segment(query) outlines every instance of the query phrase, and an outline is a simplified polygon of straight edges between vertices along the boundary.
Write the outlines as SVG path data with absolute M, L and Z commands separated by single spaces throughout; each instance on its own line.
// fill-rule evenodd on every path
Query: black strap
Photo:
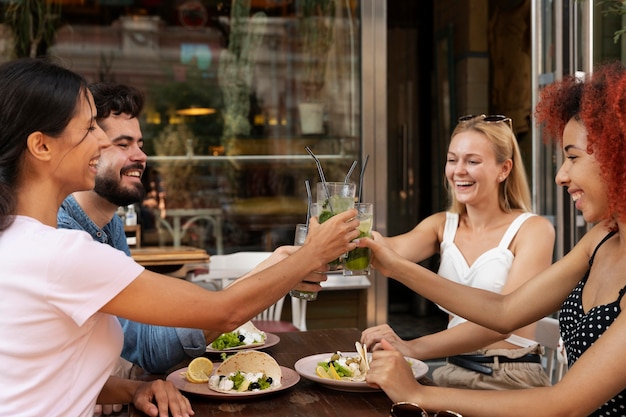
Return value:
M 589 266 L 591 267 L 592 265 L 597 252 L 599 249 L 606 241 L 617 233 L 616 231 L 611 231 L 601 240 L 595 248 L 589 260 Z
M 541 357 L 537 354 L 527 354 L 518 358 L 510 358 L 503 356 L 494 356 L 474 355 L 468 354 L 470 355 L 459 355 L 448 357 L 448 362 L 454 365 L 470 370 L 487 375 L 492 375 L 494 369 L 484 364 L 493 364 L 496 360 L 500 363 L 541 363 Z
M 504 356 L 496 355 L 498 356 L 488 356 L 477 354 L 466 354 L 462 355 L 457 355 L 463 359 L 475 362 L 486 364 L 486 363 L 491 364 L 496 362 L 496 359 L 500 363 L 523 363 L 527 362 L 534 363 L 541 363 L 541 359 L 540 355 L 536 354 L 526 354 L 520 357 L 516 358 L 511 358 Z
M 492 375 L 493 371 L 491 367 L 479 364 L 479 363 L 469 360 L 460 356 L 452 356 L 448 358 L 448 362 L 454 365 L 470 370 L 487 375 Z

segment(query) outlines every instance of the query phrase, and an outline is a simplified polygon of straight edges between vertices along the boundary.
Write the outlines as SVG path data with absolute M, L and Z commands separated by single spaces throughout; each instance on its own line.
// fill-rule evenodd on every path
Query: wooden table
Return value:
M 135 261 L 148 269 L 161 273 L 167 273 L 180 272 L 184 278 L 186 270 L 182 270 L 183 266 L 187 266 L 187 270 L 199 268 L 207 269 L 210 258 L 205 249 L 184 246 L 178 247 L 165 246 L 167 247 L 152 247 L 130 248 L 131 255 Z
M 240 401 L 227 401 L 188 394 L 197 417 L 213 416 L 222 417 L 266 417 L 287 416 L 332 417 L 358 416 L 363 417 L 388 417 L 392 401 L 381 391 L 376 391 L 361 393 L 354 393 L 333 390 L 311 381 L 302 378 L 294 387 L 268 396 Z M 348 329 L 330 329 L 301 332 L 277 333 L 281 340 L 278 344 L 265 350 L 276 359 L 279 364 L 293 369 L 295 362 L 303 357 L 319 353 L 333 352 L 337 350 L 349 352 L 355 350 L 354 344 L 360 337 L 361 332 L 355 328 Z M 129 417 L 145 417 L 144 414 L 130 408 Z M 220 361 L 219 356 L 215 360 Z

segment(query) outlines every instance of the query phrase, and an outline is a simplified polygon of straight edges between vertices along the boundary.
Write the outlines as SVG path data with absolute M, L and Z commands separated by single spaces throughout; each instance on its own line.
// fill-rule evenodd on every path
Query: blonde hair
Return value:
M 522 160 L 517 140 L 510 126 L 510 119 L 499 121 L 485 121 L 483 116 L 479 116 L 459 122 L 453 132 L 451 138 L 462 132 L 473 131 L 480 133 L 489 140 L 498 164 L 502 164 L 508 159 L 512 159 L 512 168 L 507 178 L 499 184 L 498 197 L 500 209 L 507 212 L 517 209 L 527 212 L 531 211 L 531 197 L 526 172 Z M 445 184 L 450 204 L 449 211 L 455 213 L 462 214 L 466 212 L 465 204 L 458 202 L 446 179 Z

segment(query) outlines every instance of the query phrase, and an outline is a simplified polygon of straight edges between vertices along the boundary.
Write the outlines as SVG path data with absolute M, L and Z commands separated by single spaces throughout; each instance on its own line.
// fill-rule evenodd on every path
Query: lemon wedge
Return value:
M 185 376 L 190 382 L 195 383 L 204 383 L 208 382 L 210 376 L 213 370 L 213 364 L 208 358 L 204 357 L 197 357 L 191 361 L 186 372 Z
M 341 378 L 332 364 L 329 365 L 329 370 L 328 374 L 329 374 L 331 379 L 340 380 L 341 380 Z
M 317 366 L 316 369 L 316 373 L 319 377 L 327 379 L 331 379 L 330 375 L 327 372 L 322 366 Z

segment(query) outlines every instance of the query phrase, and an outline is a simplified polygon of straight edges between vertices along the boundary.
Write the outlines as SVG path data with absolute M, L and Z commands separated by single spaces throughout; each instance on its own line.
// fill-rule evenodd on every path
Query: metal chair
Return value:
M 544 347 L 545 352 L 543 360 L 546 373 L 551 380 L 553 384 L 559 381 L 567 370 L 567 362 L 564 350 L 560 336 L 559 324 L 557 319 L 550 317 L 545 317 L 537 322 L 535 340 Z

